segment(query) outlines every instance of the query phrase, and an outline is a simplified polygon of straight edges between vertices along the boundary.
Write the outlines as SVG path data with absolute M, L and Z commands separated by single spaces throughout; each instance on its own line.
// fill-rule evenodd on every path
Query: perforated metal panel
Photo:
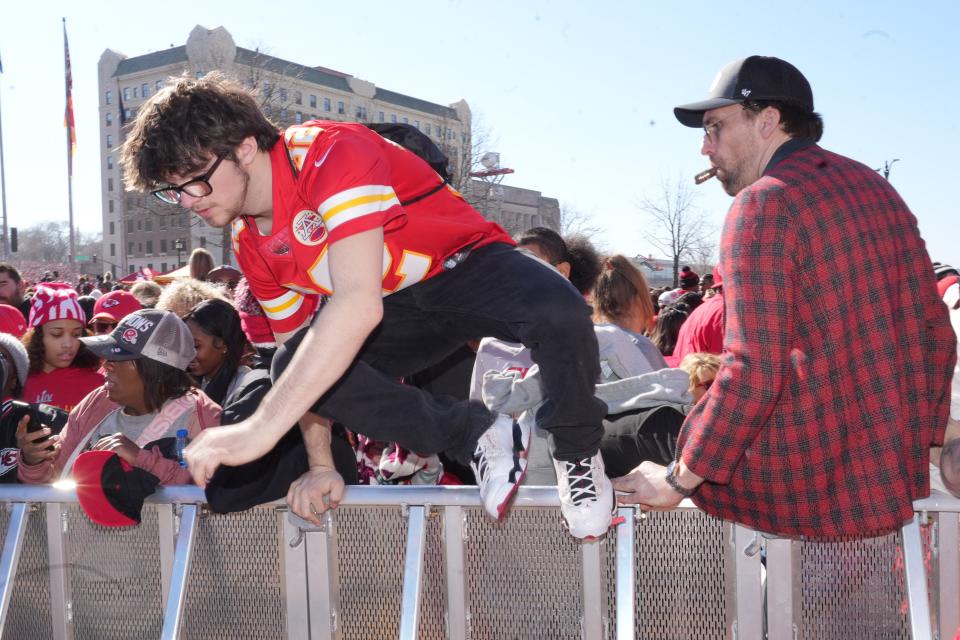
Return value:
M 160 636 L 162 625 L 162 602 L 157 508 L 146 504 L 142 511 L 142 523 L 136 527 L 113 528 L 92 524 L 77 504 L 64 506 L 66 522 L 65 540 L 72 597 L 75 634 L 77 639 L 92 638 L 107 640 L 152 639 Z
M 725 541 L 729 535 L 728 525 L 699 511 L 682 510 L 669 512 L 652 512 L 637 520 L 637 545 L 635 550 L 636 582 L 636 638 L 691 640 L 725 639 L 730 621 L 730 607 L 726 595 L 727 580 L 732 569 L 727 567 Z M 612 584 L 608 588 L 612 595 L 614 588 Z
M 563 529 L 558 509 L 536 509 L 514 508 L 503 522 L 493 522 L 479 509 L 466 509 L 465 548 L 466 597 L 469 616 L 469 637 L 479 639 L 514 639 L 565 638 L 576 639 L 581 637 L 582 598 L 581 545 Z
M 263 507 L 236 514 L 203 515 L 199 520 L 187 590 L 181 637 L 185 640 L 247 639 L 256 640 L 286 637 L 286 616 L 282 592 L 277 517 L 274 509 Z
M 906 614 L 906 598 L 902 560 L 898 560 L 899 533 L 882 537 L 837 543 L 800 543 L 800 618 L 797 622 L 800 637 L 826 640 L 856 638 L 869 638 L 873 640 L 896 640 L 910 638 L 909 623 Z
M 38 638 L 48 638 L 52 636 L 46 526 L 45 510 L 35 507 L 31 509 L 17 571 L 12 599 L 9 607 L 3 635 L 3 640 L 20 640 Z M 6 535 L 10 514 L 6 504 L 0 510 L 0 530 Z
M 336 512 L 338 537 L 337 542 L 340 577 L 340 611 L 338 616 L 344 639 L 389 638 L 397 637 L 399 633 L 404 548 L 406 537 L 406 521 L 399 507 L 368 508 L 340 506 Z

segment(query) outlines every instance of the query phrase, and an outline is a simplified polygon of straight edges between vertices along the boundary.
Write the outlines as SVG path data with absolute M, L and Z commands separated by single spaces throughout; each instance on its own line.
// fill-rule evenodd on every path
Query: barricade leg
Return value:
M 0 637 L 2 637 L 15 582 L 16 574 L 29 515 L 29 503 L 14 503 L 12 508 L 0 563 Z
M 636 597 L 636 569 L 634 559 L 636 536 L 634 513 L 634 507 L 620 507 L 617 514 L 624 520 L 616 527 L 616 640 L 631 640 L 635 637 L 636 621 L 635 617 Z
M 405 554 L 400 631 L 400 640 L 416 640 L 419 620 L 419 609 L 423 584 L 423 562 L 425 547 L 426 525 L 425 519 L 428 506 L 413 506 L 407 507 L 408 515 L 407 540 Z
M 175 554 L 176 528 L 173 504 L 167 503 L 155 504 L 158 516 L 158 536 L 159 540 L 162 607 L 166 608 L 170 591 Z
M 744 526 L 734 524 L 732 528 L 732 543 L 734 554 L 735 582 L 735 618 L 733 622 L 733 636 L 737 638 L 761 638 L 763 634 L 762 613 L 761 564 L 761 538 L 757 532 Z
M 194 504 L 184 504 L 182 510 L 171 577 L 170 592 L 166 599 L 163 627 L 161 638 L 165 640 L 176 640 L 179 636 L 186 597 L 186 590 L 196 532 L 199 506 Z
M 464 561 L 464 516 L 462 507 L 448 506 L 443 509 L 443 539 L 445 563 L 447 606 L 446 625 L 447 637 L 451 640 L 465 640 L 469 614 L 466 605 L 466 595 Z
M 926 573 L 923 560 L 923 549 L 919 526 L 919 515 L 915 514 L 912 520 L 905 524 L 901 529 L 904 560 L 912 637 L 915 640 L 926 640 L 932 638 Z
M 331 511 L 327 511 L 321 518 L 322 523 L 320 529 L 311 529 L 305 533 L 309 612 L 310 638 L 322 640 L 332 640 L 340 637 L 339 625 L 337 620 L 339 603 L 339 574 L 337 561 L 335 520 Z
M 938 533 L 936 563 L 937 580 L 935 584 L 939 599 L 938 605 L 940 638 L 952 638 L 960 628 L 960 518 L 957 513 L 941 512 L 936 514 L 936 529 Z
M 583 612 L 582 623 L 583 633 L 582 637 L 586 640 L 600 640 L 606 637 L 603 614 L 606 610 L 604 601 L 605 591 L 602 579 L 601 563 L 601 540 L 590 540 L 581 542 L 582 572 L 582 592 Z
M 280 537 L 278 542 L 282 571 L 283 596 L 286 608 L 287 640 L 306 640 L 310 637 L 306 555 L 306 546 L 304 534 L 287 516 L 287 509 L 278 509 L 277 514 Z
M 73 607 L 69 576 L 64 532 L 66 520 L 61 503 L 47 503 L 46 508 L 46 517 L 50 582 L 50 597 L 53 640 L 72 640 L 74 634 L 72 608 Z
M 796 636 L 794 614 L 795 580 L 798 576 L 798 558 L 793 540 L 780 538 L 768 538 L 766 542 L 766 617 L 768 625 L 768 640 L 794 640 Z

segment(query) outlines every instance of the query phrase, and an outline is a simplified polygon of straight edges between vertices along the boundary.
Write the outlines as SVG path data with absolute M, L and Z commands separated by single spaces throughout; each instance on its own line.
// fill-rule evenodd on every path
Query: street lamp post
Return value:
M 184 244 L 182 239 L 178 238 L 175 241 L 174 245 L 177 251 L 178 259 L 178 268 L 182 265 L 181 258 L 181 254 L 184 248 Z

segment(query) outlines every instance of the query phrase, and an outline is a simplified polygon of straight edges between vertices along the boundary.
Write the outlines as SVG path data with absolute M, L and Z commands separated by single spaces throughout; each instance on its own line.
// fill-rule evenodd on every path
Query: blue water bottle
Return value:
M 188 429 L 179 429 L 176 433 L 176 452 L 177 458 L 181 467 L 185 468 L 188 466 L 184 456 L 184 451 L 188 443 Z

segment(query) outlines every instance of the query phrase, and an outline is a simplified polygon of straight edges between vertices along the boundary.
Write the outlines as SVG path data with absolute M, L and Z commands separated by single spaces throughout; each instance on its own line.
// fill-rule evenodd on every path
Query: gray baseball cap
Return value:
M 775 100 L 792 104 L 809 112 L 815 111 L 811 86 L 801 72 L 793 65 L 779 58 L 755 55 L 732 61 L 721 69 L 708 90 L 708 97 L 704 100 L 675 107 L 674 112 L 681 124 L 690 127 L 703 127 L 703 114 L 707 111 L 751 100 Z
M 98 356 L 109 361 L 121 361 L 148 358 L 184 371 L 196 355 L 192 333 L 184 322 L 172 312 L 155 309 L 142 309 L 126 316 L 110 334 L 80 338 L 85 345 Z

